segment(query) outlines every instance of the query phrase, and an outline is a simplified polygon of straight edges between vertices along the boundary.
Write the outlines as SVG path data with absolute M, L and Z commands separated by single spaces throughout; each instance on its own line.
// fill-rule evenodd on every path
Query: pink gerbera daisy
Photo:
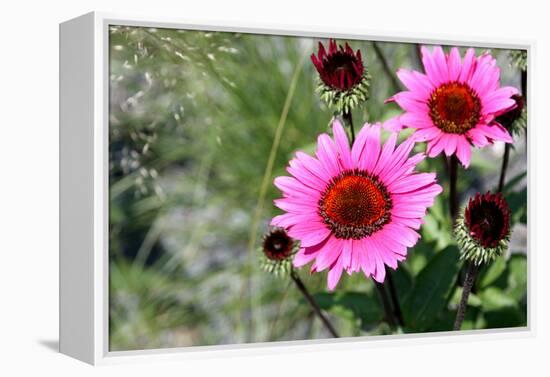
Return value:
M 511 97 L 519 92 L 514 87 L 500 87 L 500 70 L 496 65 L 496 61 L 488 52 L 476 58 L 474 49 L 468 49 L 462 61 L 458 48 L 452 48 L 446 56 L 441 47 L 435 47 L 432 54 L 422 46 L 422 61 L 426 74 L 401 69 L 396 73 L 408 90 L 398 93 L 387 101 L 394 101 L 405 110 L 404 114 L 387 123 L 390 128 L 409 127 L 417 129 L 416 139 L 428 142 L 427 153 L 431 158 L 443 152 L 448 156 L 455 154 L 464 167 L 468 167 L 471 157 L 471 145 L 482 147 L 497 141 L 512 143 L 512 138 L 508 131 L 494 119 L 517 106 Z
M 294 266 L 300 267 L 314 260 L 312 272 L 328 269 L 328 287 L 332 290 L 337 284 L 344 269 L 349 273 L 360 271 L 379 282 L 384 282 L 386 265 L 396 270 L 398 261 L 405 260 L 408 247 L 413 247 L 420 235 L 414 230 L 419 228 L 427 208 L 431 206 L 435 197 L 442 189 L 436 182 L 434 173 L 414 173 L 415 166 L 425 157 L 423 153 L 408 157 L 415 143 L 411 137 L 396 148 L 397 133 L 392 133 L 382 146 L 379 125 L 364 125 L 351 149 L 341 122 L 333 122 L 334 140 L 324 133 L 319 136 L 316 158 L 299 151 L 289 163 L 288 171 L 292 176 L 277 177 L 273 183 L 283 192 L 283 198 L 275 200 L 275 205 L 287 213 L 274 217 L 271 225 L 286 228 L 290 236 L 300 241 L 300 248 L 293 261 Z

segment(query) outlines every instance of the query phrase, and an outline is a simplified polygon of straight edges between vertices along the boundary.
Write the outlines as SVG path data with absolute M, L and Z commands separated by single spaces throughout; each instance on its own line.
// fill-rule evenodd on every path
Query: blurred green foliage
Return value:
M 110 29 L 110 114 L 109 118 L 110 200 L 110 350 L 123 350 L 281 340 L 324 338 L 329 336 L 290 281 L 273 277 L 260 270 L 257 255 L 246 250 L 250 233 L 259 241 L 271 217 L 278 213 L 271 203 L 279 192 L 270 184 L 260 208 L 261 222 L 255 229 L 252 219 L 258 204 L 259 189 L 293 74 L 298 68 L 298 80 L 269 179 L 284 174 L 287 162 L 296 150 L 313 151 L 317 135 L 327 130 L 333 111 L 325 107 L 316 96 L 316 72 L 307 59 L 316 48 L 316 40 L 292 37 L 114 26 Z M 421 231 L 423 238 L 393 274 L 406 320 L 405 332 L 450 330 L 460 294 L 455 282 L 462 275 L 448 220 L 447 176 L 441 158 L 423 161 L 420 170 L 436 172 L 445 189 L 429 212 Z M 526 325 L 526 274 L 525 239 L 511 244 L 515 252 L 481 271 L 463 328 L 484 328 Z M 385 322 L 373 283 L 359 274 L 343 278 L 335 293 L 326 293 L 326 275 L 301 272 L 302 278 L 343 336 L 386 334 L 392 331 Z M 371 97 L 366 106 L 354 111 L 355 124 L 385 120 L 399 112 L 395 104 L 383 105 L 383 101 L 396 92 L 370 42 L 351 41 L 352 47 L 362 51 L 372 75 Z M 459 188 L 463 202 L 474 192 L 495 188 L 502 154 L 497 147 L 474 152 L 471 169 L 460 172 Z M 513 150 L 506 196 L 514 210 L 515 233 L 525 234 L 526 211 L 525 164 L 525 140 L 520 139 Z M 393 71 L 400 67 L 419 68 L 415 44 L 377 43 Z M 507 63 L 507 51 L 493 51 L 500 63 L 503 83 L 519 86 L 519 74 Z

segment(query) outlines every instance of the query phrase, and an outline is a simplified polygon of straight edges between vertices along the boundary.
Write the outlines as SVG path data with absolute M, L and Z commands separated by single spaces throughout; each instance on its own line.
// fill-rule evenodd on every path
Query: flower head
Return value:
M 474 198 L 471 198 L 462 216 L 458 219 L 455 231 L 461 252 L 461 258 L 466 259 L 477 264 L 485 263 L 493 259 L 502 254 L 508 244 L 510 233 L 510 222 L 511 212 L 509 207 L 501 193 L 492 194 L 488 192 L 484 195 L 477 193 Z
M 524 98 L 521 95 L 517 94 L 511 97 L 516 103 L 515 107 L 501 115 L 496 118 L 496 121 L 503 126 L 512 134 L 520 134 L 526 127 L 526 119 L 524 110 L 525 106 Z
M 263 269 L 276 275 L 283 275 L 289 272 L 291 268 L 291 258 L 296 253 L 298 245 L 297 241 L 291 238 L 283 228 L 274 228 L 264 235 L 262 243 L 261 251 L 263 255 L 261 262 Z
M 392 133 L 384 144 L 381 143 L 380 126 L 366 124 L 359 133 L 351 149 L 344 129 L 338 120 L 333 122 L 334 139 L 323 133 L 318 137 L 318 146 L 315 158 L 299 151 L 289 163 L 288 171 L 292 176 L 277 177 L 273 183 L 283 192 L 283 198 L 275 200 L 275 205 L 287 213 L 272 218 L 272 225 L 286 228 L 290 236 L 300 241 L 301 245 L 293 261 L 294 266 L 299 267 L 313 261 L 312 273 L 328 269 L 328 287 L 332 290 L 337 284 L 344 269 L 349 274 L 360 271 L 379 282 L 384 282 L 386 265 L 396 270 L 398 262 L 406 258 L 408 248 L 417 242 L 419 235 L 415 230 L 420 227 L 427 208 L 432 205 L 435 197 L 442 189 L 435 181 L 435 173 L 415 173 L 415 167 L 426 156 L 422 153 L 409 157 L 415 142 L 411 138 L 396 147 L 397 133 Z
M 422 46 L 422 58 L 425 74 L 418 72 L 401 69 L 396 73 L 408 90 L 396 94 L 388 100 L 396 102 L 406 112 L 386 124 L 391 128 L 409 127 L 416 129 L 415 136 L 419 141 L 428 141 L 427 152 L 430 158 L 443 152 L 448 156 L 455 154 L 464 166 L 468 167 L 471 157 L 471 146 L 483 147 L 496 141 L 513 143 L 510 134 L 495 118 L 515 107 L 517 103 L 511 97 L 519 92 L 514 87 L 500 87 L 500 71 L 496 64 L 496 60 L 488 53 L 476 57 L 473 49 L 468 49 L 462 60 L 458 48 L 452 48 L 447 56 L 441 47 L 436 47 L 432 53 Z
M 330 40 L 329 45 L 328 54 L 320 41 L 318 55 L 312 54 L 311 59 L 319 75 L 320 81 L 318 89 L 322 99 L 330 105 L 336 106 L 339 111 L 348 111 L 360 102 L 368 99 L 369 75 L 367 70 L 363 63 L 360 49 L 355 53 L 346 41 L 345 46 L 338 46 L 334 40 Z

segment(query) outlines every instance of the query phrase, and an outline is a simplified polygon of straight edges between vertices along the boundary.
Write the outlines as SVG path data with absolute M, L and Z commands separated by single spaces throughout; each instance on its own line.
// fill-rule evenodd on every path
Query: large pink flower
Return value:
M 379 125 L 364 125 L 351 149 L 346 134 L 340 122 L 333 122 L 334 140 L 324 133 L 319 136 L 316 158 L 299 151 L 289 163 L 288 171 L 293 177 L 277 177 L 273 183 L 283 192 L 283 198 L 275 200 L 275 205 L 287 213 L 272 218 L 272 225 L 286 228 L 290 236 L 301 242 L 301 247 L 294 259 L 294 266 L 299 267 L 313 261 L 312 272 L 328 269 L 328 287 L 332 290 L 337 284 L 344 269 L 349 273 L 360 271 L 379 282 L 384 282 L 386 265 L 396 270 L 398 261 L 405 260 L 408 247 L 413 247 L 420 236 L 415 230 L 420 227 L 427 208 L 433 204 L 434 197 L 443 190 L 436 182 L 434 173 L 414 173 L 415 166 L 426 156 L 422 153 L 409 157 L 415 141 L 411 138 L 396 147 L 397 134 L 393 132 L 382 146 Z
M 409 127 L 417 129 L 416 136 L 418 140 L 428 141 L 427 152 L 431 158 L 443 152 L 448 156 L 455 154 L 464 166 L 468 167 L 471 157 L 471 145 L 482 147 L 497 141 L 512 143 L 512 137 L 504 127 L 495 121 L 496 117 L 514 108 L 517 104 L 511 97 L 519 92 L 514 87 L 500 87 L 500 70 L 496 65 L 496 61 L 488 52 L 476 58 L 474 49 L 468 49 L 462 61 L 458 48 L 452 48 L 446 56 L 441 47 L 435 47 L 432 54 L 422 46 L 422 61 L 426 74 L 401 69 L 396 73 L 408 90 L 398 93 L 387 101 L 395 101 L 406 113 L 385 124 L 392 128 Z

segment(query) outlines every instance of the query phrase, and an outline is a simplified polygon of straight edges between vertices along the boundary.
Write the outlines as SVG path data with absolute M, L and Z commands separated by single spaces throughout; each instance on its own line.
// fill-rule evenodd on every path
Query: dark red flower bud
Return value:
M 345 46 L 337 45 L 335 41 L 331 39 L 329 42 L 328 54 L 320 41 L 317 57 L 312 53 L 311 59 L 317 70 L 323 83 L 329 87 L 337 90 L 346 91 L 350 89 L 361 82 L 364 70 L 361 54 L 359 50 L 355 53 L 346 41 Z
M 265 235 L 263 241 L 262 249 L 264 254 L 267 258 L 271 260 L 278 261 L 288 258 L 292 255 L 295 244 L 295 241 L 288 235 L 284 229 L 279 228 L 275 228 Z
M 511 212 L 507 203 L 501 193 L 493 194 L 488 192 L 484 195 L 477 193 L 469 202 L 464 214 L 464 221 L 471 237 L 477 241 L 482 246 L 488 248 L 493 248 L 497 246 L 501 240 L 507 237 L 510 231 L 510 222 Z

